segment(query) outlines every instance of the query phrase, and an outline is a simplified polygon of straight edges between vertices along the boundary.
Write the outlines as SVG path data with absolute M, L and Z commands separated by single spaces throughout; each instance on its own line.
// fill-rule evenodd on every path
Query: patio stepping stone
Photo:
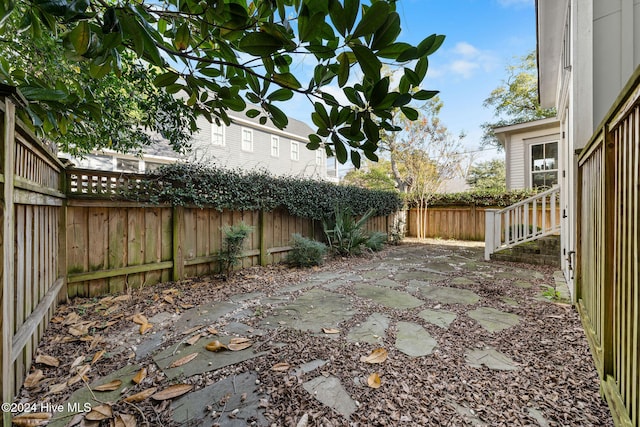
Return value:
M 364 279 L 382 279 L 387 277 L 389 273 L 385 270 L 369 270 L 371 271 L 366 271 L 361 274 Z
M 450 402 L 451 406 L 453 406 L 458 414 L 462 416 L 468 423 L 474 427 L 485 427 L 489 425 L 481 419 L 469 408 L 461 405 L 456 402 Z
M 362 324 L 351 329 L 346 337 L 348 341 L 368 343 L 376 344 L 382 341 L 386 335 L 386 331 L 389 326 L 390 319 L 383 314 L 378 313 L 374 313 Z
M 491 347 L 483 349 L 468 350 L 465 354 L 465 363 L 469 366 L 475 368 L 480 368 L 482 364 L 493 370 L 518 370 L 519 368 L 513 360 L 504 354 Z
M 256 383 L 258 376 L 256 372 L 246 372 L 228 377 L 202 389 L 188 394 L 172 402 L 170 407 L 173 411 L 172 418 L 179 425 L 213 426 L 218 425 L 228 427 L 244 427 L 250 424 L 249 418 L 259 425 L 269 425 L 263 414 L 264 410 L 260 406 L 260 400 L 266 396 L 259 393 Z M 210 407 L 210 412 L 204 409 Z
M 67 425 L 74 414 L 85 412 L 85 404 L 91 407 L 97 406 L 104 402 L 116 402 L 123 396 L 122 391 L 126 388 L 130 388 L 132 384 L 131 380 L 142 367 L 137 364 L 133 364 L 125 367 L 92 382 L 89 387 L 95 387 L 118 379 L 123 382 L 116 390 L 107 392 L 93 392 L 84 386 L 74 392 L 63 406 L 63 411 L 54 412 L 52 420 L 46 425 L 50 427 L 63 427 Z M 95 400 L 94 395 L 97 394 L 100 401 Z
M 411 357 L 417 357 L 426 356 L 432 353 L 437 344 L 436 340 L 421 326 L 415 323 L 407 322 L 397 322 L 397 332 L 395 346 L 401 352 Z
M 303 374 L 309 373 L 315 370 L 324 366 L 329 362 L 321 359 L 317 359 L 310 362 L 305 363 L 299 366 L 295 371 L 296 376 Z
M 465 277 L 456 277 L 452 279 L 450 283 L 460 285 L 470 285 L 475 283 L 474 281 Z
M 543 274 L 537 271 L 525 269 L 515 269 L 513 270 L 494 273 L 496 278 L 507 279 L 517 278 L 524 279 L 531 279 L 531 278 L 535 279 L 540 280 L 544 278 Z
M 528 408 L 528 412 L 530 417 L 534 418 L 540 427 L 548 427 L 550 426 L 549 422 L 545 419 L 542 413 L 539 409 L 533 408 Z
M 498 332 L 518 324 L 520 320 L 520 316 L 512 313 L 503 312 L 494 308 L 486 307 L 479 307 L 478 309 L 468 312 L 467 315 L 478 322 L 483 328 L 489 332 Z
M 448 329 L 450 325 L 457 317 L 456 313 L 444 310 L 438 310 L 426 309 L 417 314 L 421 317 L 421 318 L 428 322 L 437 326 L 444 329 Z
M 252 347 L 238 351 L 226 351 L 212 352 L 205 349 L 205 346 L 210 342 L 217 340 L 226 345 L 230 342 L 231 337 L 227 336 L 208 338 L 209 339 L 201 338 L 194 346 L 189 346 L 185 344 L 179 344 L 178 351 L 176 351 L 176 345 L 170 346 L 161 352 L 153 356 L 153 360 L 169 379 L 173 379 L 181 376 L 188 377 L 219 369 L 223 367 L 232 365 L 264 355 L 269 351 L 255 353 Z M 174 362 L 182 358 L 197 352 L 196 358 L 181 366 L 169 368 Z
M 209 325 L 219 321 L 219 319 L 239 308 L 239 305 L 225 302 L 214 302 L 195 307 L 184 312 L 182 314 L 175 323 L 175 330 L 180 331 L 187 330 L 197 325 Z
M 425 285 L 419 288 L 420 293 L 425 297 L 443 304 L 457 304 L 472 305 L 476 303 L 480 300 L 480 296 L 470 290 L 450 287 Z
M 532 285 L 530 282 L 526 281 L 519 280 L 512 283 L 517 287 L 521 287 L 519 288 L 527 289 L 532 287 Z
M 325 405 L 331 408 L 346 418 L 350 417 L 357 409 L 356 405 L 343 386 L 338 378 L 331 376 L 327 377 L 319 376 L 307 382 L 303 383 L 303 388 L 319 401 Z
M 509 297 L 504 297 L 500 300 L 504 302 L 504 303 L 513 307 L 518 307 L 519 305 L 518 301 L 513 298 Z
M 408 293 L 383 287 L 361 284 L 354 286 L 355 293 L 360 297 L 370 299 L 377 303 L 389 308 L 400 309 L 408 309 L 417 307 L 425 303 L 424 302 Z
M 261 324 L 266 328 L 273 328 L 282 325 L 299 330 L 304 331 L 321 332 L 323 328 L 336 328 L 338 324 L 351 318 L 356 312 L 352 307 L 348 297 L 347 296 L 321 289 L 311 289 L 303 294 L 297 299 L 288 305 L 274 309 L 274 314 L 263 319 Z
M 403 286 L 402 284 L 398 282 L 388 278 L 383 278 L 381 279 L 376 281 L 374 285 L 381 286 L 382 286 L 390 288 L 399 288 Z
M 436 271 L 404 271 L 406 272 L 401 272 L 395 275 L 394 279 L 399 281 L 410 280 L 433 281 L 443 280 L 446 276 Z

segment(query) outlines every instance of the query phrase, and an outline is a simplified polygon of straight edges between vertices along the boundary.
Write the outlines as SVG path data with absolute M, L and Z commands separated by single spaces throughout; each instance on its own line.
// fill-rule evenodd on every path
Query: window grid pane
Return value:
M 292 141 L 291 144 L 291 160 L 297 161 L 298 159 L 299 161 L 299 143 L 297 142 Z
M 251 131 L 247 129 L 243 129 L 242 132 L 242 150 L 245 151 L 253 151 L 253 146 L 252 133 Z
M 279 142 L 279 138 L 276 136 L 272 136 L 271 141 L 271 156 L 275 157 L 279 157 L 279 149 L 280 145 Z

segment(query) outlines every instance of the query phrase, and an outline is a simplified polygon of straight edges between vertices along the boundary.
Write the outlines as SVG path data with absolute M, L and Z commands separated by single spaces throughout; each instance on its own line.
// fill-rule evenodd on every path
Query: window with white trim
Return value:
M 243 151 L 253 152 L 253 134 L 252 130 L 244 128 L 242 130 L 242 142 L 241 147 Z
M 211 139 L 212 145 L 219 146 L 225 146 L 225 129 L 223 124 L 218 125 L 214 122 L 210 125 L 212 126 L 211 131 Z
M 531 188 L 550 188 L 558 183 L 558 142 L 550 142 L 548 143 L 532 144 L 530 149 L 531 151 Z
M 295 141 L 291 141 L 291 153 L 290 151 L 291 156 L 291 160 L 296 161 L 300 160 L 299 159 L 299 142 Z
M 274 157 L 279 157 L 280 147 L 280 141 L 278 136 L 271 135 L 271 156 Z

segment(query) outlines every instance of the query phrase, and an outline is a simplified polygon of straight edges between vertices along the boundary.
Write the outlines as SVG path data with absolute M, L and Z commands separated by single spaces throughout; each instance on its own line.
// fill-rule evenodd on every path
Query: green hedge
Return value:
M 275 177 L 264 171 L 255 171 L 249 172 L 208 167 L 192 164 L 175 164 L 164 166 L 149 174 L 141 184 L 141 190 L 126 196 L 131 199 L 156 203 L 168 203 L 178 206 L 188 206 L 209 207 L 221 210 L 272 210 L 279 207 L 285 207 L 292 215 L 320 220 L 329 216 L 337 205 L 348 206 L 355 215 L 362 215 L 372 206 L 375 210 L 375 216 L 385 216 L 400 210 L 404 204 L 398 193 L 363 189 L 358 187 L 338 185 L 321 181 L 288 177 Z
M 537 194 L 537 190 L 517 190 L 505 192 L 485 191 L 476 191 L 453 193 L 435 194 L 428 200 L 427 205 L 433 207 L 458 206 L 465 206 L 474 205 L 478 207 L 506 207 Z M 413 208 L 418 206 L 419 202 L 415 200 L 409 200 L 408 205 Z

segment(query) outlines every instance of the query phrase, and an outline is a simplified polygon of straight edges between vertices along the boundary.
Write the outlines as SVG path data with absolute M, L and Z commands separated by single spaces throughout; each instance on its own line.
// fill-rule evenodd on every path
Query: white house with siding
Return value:
M 507 190 L 513 190 L 537 188 L 549 188 L 559 183 L 560 174 L 559 167 L 559 158 L 561 138 L 559 121 L 555 118 L 548 118 L 530 122 L 495 128 L 494 132 L 504 149 L 505 153 L 506 183 Z
M 576 233 L 577 155 L 586 144 L 640 62 L 640 0 L 536 0 L 538 59 L 539 91 L 541 105 L 546 108 L 555 106 L 560 127 L 559 164 L 562 207 L 565 211 L 562 220 L 562 259 L 565 276 L 573 290 L 573 275 L 572 268 L 575 263 Z
M 210 123 L 204 118 L 198 118 L 199 133 L 194 134 L 190 149 L 184 154 L 175 153 L 166 141 L 158 137 L 153 145 L 144 148 L 141 156 L 119 153 L 108 150 L 97 151 L 83 158 L 70 158 L 71 162 L 80 168 L 142 173 L 152 170 L 163 164 L 179 162 L 193 162 L 230 169 L 255 170 L 265 170 L 277 176 L 283 175 L 326 180 L 337 180 L 337 169 L 322 149 L 312 151 L 307 149 L 308 135 L 314 132 L 303 122 L 291 119 L 286 129 L 280 130 L 268 121 L 264 126 L 256 119 L 249 118 L 240 113 L 230 114 L 231 122 L 229 126 Z

